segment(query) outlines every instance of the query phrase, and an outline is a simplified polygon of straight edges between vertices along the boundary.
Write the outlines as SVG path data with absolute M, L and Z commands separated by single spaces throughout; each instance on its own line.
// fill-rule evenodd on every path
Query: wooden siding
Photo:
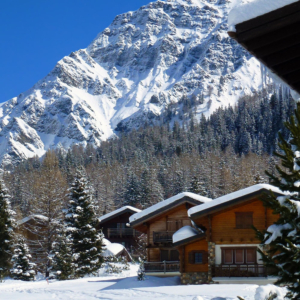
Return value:
M 179 251 L 180 253 L 180 257 L 181 273 L 198 272 L 208 272 L 208 263 L 204 264 L 191 264 L 189 261 L 189 253 L 192 251 L 198 251 L 196 250 L 203 251 L 208 251 L 208 245 L 207 241 L 205 239 L 180 247 Z M 184 255 L 184 264 L 182 261 Z
M 206 225 L 207 231 L 207 240 L 213 242 L 217 244 L 256 244 L 260 242 L 255 236 L 254 230 L 250 228 L 248 229 L 236 229 L 236 212 L 253 212 L 253 226 L 260 230 L 265 229 L 272 224 L 277 220 L 278 216 L 274 215 L 271 210 L 264 207 L 262 203 L 259 199 L 250 199 L 250 200 L 242 204 L 237 205 L 226 210 L 215 213 L 210 216 L 211 220 L 211 232 L 210 234 L 209 217 L 203 217 L 195 220 L 197 225 Z
M 149 225 L 149 243 L 154 246 L 153 237 L 153 232 L 168 231 L 169 227 L 168 229 L 167 223 L 170 222 L 182 221 L 183 226 L 187 225 L 191 225 L 191 222 L 187 214 L 187 209 L 185 204 L 183 204 L 173 210 L 168 212 L 167 214 L 163 214 L 163 215 L 159 217 L 154 219 Z

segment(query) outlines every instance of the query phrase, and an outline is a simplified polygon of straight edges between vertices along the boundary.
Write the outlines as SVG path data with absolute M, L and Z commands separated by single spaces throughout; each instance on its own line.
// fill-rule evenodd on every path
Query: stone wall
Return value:
M 203 284 L 208 283 L 208 273 L 206 272 L 193 272 L 189 273 L 182 273 L 181 276 L 181 283 L 185 285 L 190 284 Z
M 208 242 L 208 282 L 212 282 L 212 278 L 213 274 L 212 275 L 213 269 L 214 264 L 215 266 L 215 243 L 212 242 Z

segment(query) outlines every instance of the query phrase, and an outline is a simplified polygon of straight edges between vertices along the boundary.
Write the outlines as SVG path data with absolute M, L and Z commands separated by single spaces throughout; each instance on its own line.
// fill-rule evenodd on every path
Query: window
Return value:
M 179 261 L 179 252 L 177 250 L 165 249 L 161 249 L 160 252 L 161 261 Z
M 189 264 L 204 264 L 208 263 L 208 252 L 200 250 L 197 250 L 189 252 Z
M 194 257 L 195 261 L 195 264 L 198 264 L 196 263 L 201 264 L 203 263 L 203 253 L 196 252 L 194 255 L 195 255 L 195 259 Z
M 223 264 L 231 264 L 235 265 L 242 264 L 256 264 L 256 248 L 252 247 L 246 248 L 228 248 L 223 247 L 222 250 L 222 260 Z
M 247 229 L 252 228 L 253 224 L 253 212 L 236 212 L 236 228 L 239 229 Z

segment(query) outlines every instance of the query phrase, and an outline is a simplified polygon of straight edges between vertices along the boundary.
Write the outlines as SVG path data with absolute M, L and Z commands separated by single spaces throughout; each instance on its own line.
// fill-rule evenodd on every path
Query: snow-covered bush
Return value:
M 31 256 L 29 253 L 29 249 L 23 237 L 19 237 L 14 247 L 14 253 L 15 253 L 12 258 L 13 267 L 11 270 L 11 274 L 14 280 L 15 279 L 26 281 L 31 281 L 35 279 L 35 275 L 36 273 L 35 268 L 35 264 L 30 262 Z
M 137 278 L 140 282 L 141 281 L 145 280 L 145 271 L 144 262 L 140 257 L 139 259 L 139 268 L 137 274 Z
M 284 300 L 285 298 L 285 293 L 283 289 L 284 288 L 277 287 L 273 285 L 268 285 L 264 286 L 259 286 L 256 290 L 255 296 L 255 300 Z

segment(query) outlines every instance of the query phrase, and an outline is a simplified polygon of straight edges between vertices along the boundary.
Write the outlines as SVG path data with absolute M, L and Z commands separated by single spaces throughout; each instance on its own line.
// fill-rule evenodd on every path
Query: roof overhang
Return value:
M 185 203 L 187 203 L 197 206 L 195 205 L 200 205 L 199 201 L 193 199 L 188 197 L 184 197 L 182 198 L 177 200 L 161 208 L 146 215 L 145 216 L 131 222 L 130 221 L 130 226 L 132 227 L 136 227 L 150 221 L 151 219 L 156 218 L 165 213 L 176 208 L 181 205 Z
M 229 36 L 234 39 L 254 56 L 270 70 L 297 92 L 300 93 L 300 1 L 296 2 L 257 17 L 235 25 L 236 32 L 228 32 Z
M 225 202 L 219 204 L 197 212 L 193 213 L 190 214 L 190 219 L 194 220 L 219 212 L 225 209 L 228 209 L 234 206 L 238 205 L 247 201 L 249 201 L 257 199 L 263 199 L 265 198 L 272 193 L 276 196 L 282 195 L 284 194 L 277 193 L 273 191 L 271 191 L 267 189 L 261 189 L 259 190 L 248 194 L 243 196 L 237 197 L 229 201 Z
M 192 243 L 192 242 L 196 242 L 196 241 L 204 239 L 206 236 L 206 234 L 204 233 L 198 233 L 200 234 L 184 239 L 185 240 L 181 240 L 177 242 L 173 243 L 173 246 L 177 247 Z
M 101 220 L 101 217 L 104 217 L 105 215 L 98 218 L 98 219 L 101 225 L 102 224 L 103 224 L 108 221 L 117 217 L 126 213 L 134 214 L 138 212 L 129 208 L 127 208 L 114 214 L 105 218 L 104 220 Z

